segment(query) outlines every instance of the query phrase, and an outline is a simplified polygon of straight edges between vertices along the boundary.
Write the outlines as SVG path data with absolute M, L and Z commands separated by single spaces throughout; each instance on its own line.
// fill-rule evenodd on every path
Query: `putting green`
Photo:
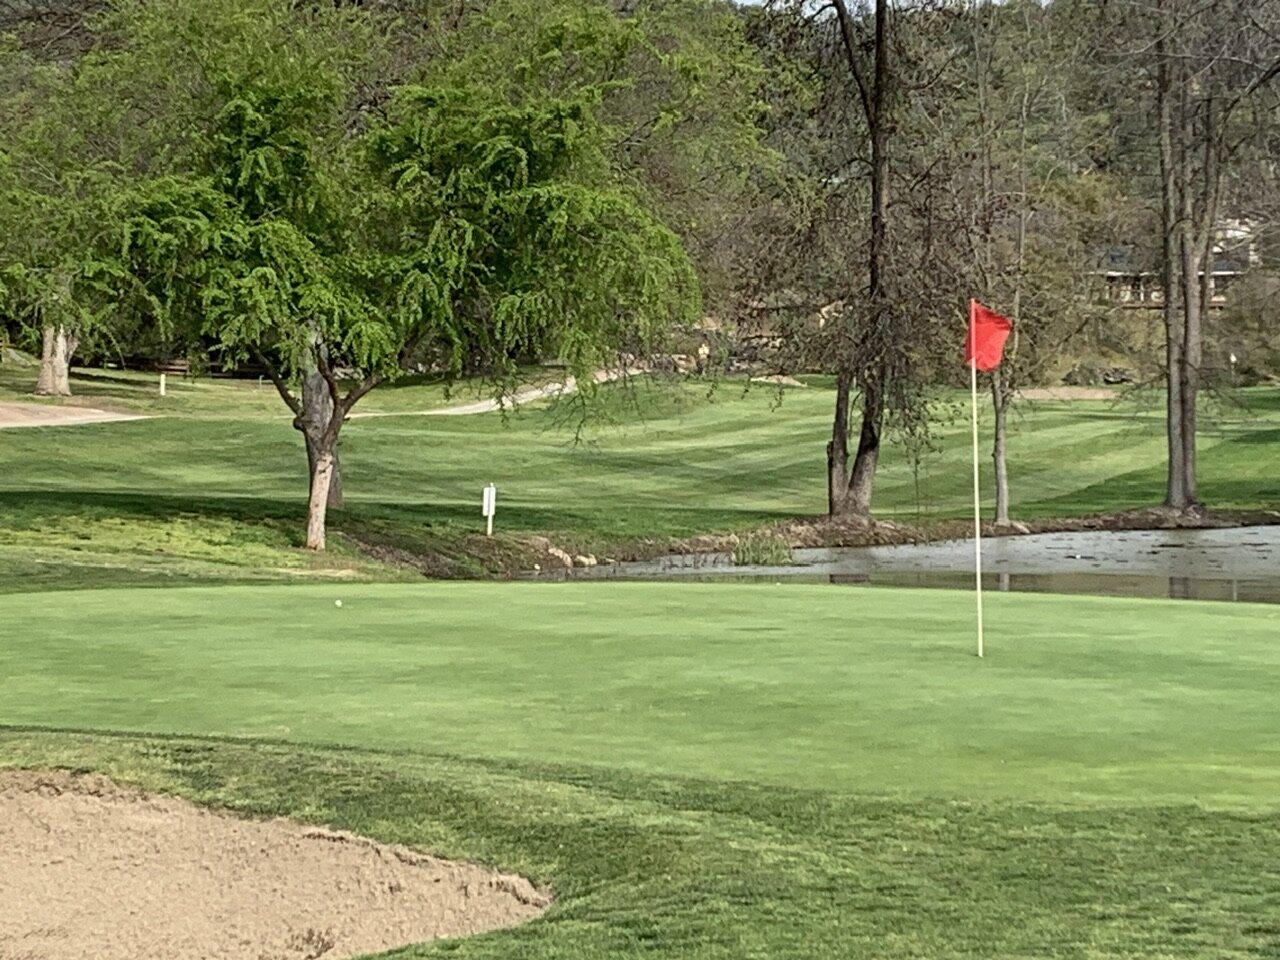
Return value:
M 971 598 L 963 593 L 790 585 L 433 583 L 87 591 L 0 596 L 6 641 L 0 648 L 0 724 L 80 729 L 228 735 L 599 767 L 865 793 L 1135 804 L 1198 802 L 1208 806 L 1267 809 L 1280 797 L 1280 607 L 1015 595 L 990 597 L 988 659 L 973 657 Z

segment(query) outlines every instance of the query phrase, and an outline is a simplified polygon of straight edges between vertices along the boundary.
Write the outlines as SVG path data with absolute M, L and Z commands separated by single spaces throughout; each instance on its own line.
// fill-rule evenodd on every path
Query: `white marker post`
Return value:
M 163 397 L 166 396 L 166 373 L 162 371 L 159 374 L 159 396 Z
M 491 537 L 493 529 L 494 516 L 496 512 L 496 487 L 492 483 L 484 487 L 483 491 L 482 510 L 482 514 L 486 519 L 486 535 Z
M 983 659 L 984 653 L 981 543 L 981 517 L 978 418 L 977 399 L 977 361 L 975 357 L 970 363 L 973 466 L 975 571 L 977 626 L 977 656 Z

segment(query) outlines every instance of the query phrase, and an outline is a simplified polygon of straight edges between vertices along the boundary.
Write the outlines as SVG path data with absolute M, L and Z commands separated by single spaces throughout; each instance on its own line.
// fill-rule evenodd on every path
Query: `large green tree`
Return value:
M 450 25 L 433 56 L 409 71 L 389 50 L 396 25 L 347 9 L 285 7 L 265 0 L 195 4 L 183 0 L 161 0 L 129 10 L 116 25 L 122 71 L 155 79 L 145 90 L 174 132 L 161 148 L 169 163 L 162 204 L 142 189 L 125 231 L 132 279 L 161 315 L 201 337 L 230 364 L 252 359 L 266 367 L 307 440 L 311 477 L 307 545 L 322 550 L 341 425 L 361 396 L 411 367 L 485 374 L 499 396 L 515 387 L 523 358 L 556 358 L 588 389 L 595 369 L 650 352 L 671 325 L 696 321 L 700 311 L 699 281 L 682 236 L 696 239 L 709 199 L 685 205 L 684 223 L 669 200 L 672 187 L 724 174 L 708 139 L 722 134 L 727 150 L 751 150 L 753 94 L 725 96 L 720 114 L 708 106 L 740 76 L 750 76 L 750 60 L 723 8 L 701 3 L 716 29 L 696 29 L 698 57 L 684 57 L 671 22 L 641 13 L 624 19 L 597 2 L 502 5 Z M 633 95 L 640 84 L 651 92 L 645 117 Z
M 47 395 L 69 395 L 69 364 L 80 343 L 110 342 L 116 317 L 112 293 L 119 266 L 109 224 L 114 198 L 122 186 L 121 167 L 131 156 L 119 137 L 121 113 L 109 107 L 96 111 L 98 72 L 94 63 L 43 62 L 15 44 L 0 42 L 0 288 L 4 306 L 18 337 L 39 349 L 42 357 L 35 392 Z

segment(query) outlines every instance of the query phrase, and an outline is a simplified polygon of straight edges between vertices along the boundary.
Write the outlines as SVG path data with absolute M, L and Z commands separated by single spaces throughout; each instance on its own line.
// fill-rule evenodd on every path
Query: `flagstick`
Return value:
M 984 657 L 981 545 L 981 526 L 979 449 L 978 424 L 976 362 L 976 358 L 970 362 L 973 463 L 975 572 L 977 627 L 977 654 L 980 659 Z

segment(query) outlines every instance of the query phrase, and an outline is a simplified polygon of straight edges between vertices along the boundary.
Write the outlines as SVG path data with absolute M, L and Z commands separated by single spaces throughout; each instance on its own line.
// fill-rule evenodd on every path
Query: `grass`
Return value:
M 982 958 L 1260 958 L 1279 952 L 1280 703 L 1274 695 L 1280 609 L 1266 607 L 1008 595 L 993 597 L 990 659 L 969 656 L 968 600 L 943 591 L 835 590 L 800 585 L 457 584 L 344 586 L 341 591 L 318 586 L 92 591 L 0 597 L 10 635 L 0 654 L 0 765 L 86 768 L 255 816 L 289 815 L 520 871 L 555 888 L 559 898 L 546 918 L 514 931 L 404 951 L 402 957 Z
M 992 597 L 989 663 L 971 657 L 970 598 L 961 592 L 901 590 L 832 591 L 821 586 L 446 583 L 442 584 L 211 588 L 173 591 L 117 590 L 9 595 L 3 610 L 23 631 L 0 652 L 7 722 L 121 730 L 266 738 L 586 765 L 601 761 L 636 771 L 840 790 L 1065 801 L 1202 802 L 1235 807 L 1265 806 L 1280 795 L 1280 703 L 1269 680 L 1280 667 L 1280 608 L 1008 595 Z
M 353 420 L 344 430 L 342 446 L 348 507 L 332 517 L 335 530 L 440 560 L 439 572 L 472 575 L 506 567 L 523 537 L 541 533 L 577 552 L 607 554 L 628 542 L 686 537 L 711 531 L 741 531 L 825 509 L 823 457 L 832 397 L 819 378 L 810 387 L 784 391 L 726 381 L 712 392 L 696 384 L 679 391 L 607 389 L 603 406 L 610 424 L 590 428 L 578 444 L 564 422 L 567 412 L 539 404 L 505 420 L 496 414 L 460 417 L 396 415 Z M 0 561 L 15 571 L 0 589 L 220 580 L 229 581 L 345 576 L 361 579 L 403 579 L 407 571 L 360 555 L 350 541 L 326 562 L 300 556 L 300 528 L 307 481 L 300 439 L 272 388 L 242 381 L 178 381 L 164 401 L 154 395 L 153 377 L 115 372 L 80 372 L 74 386 L 85 402 L 153 413 L 154 420 L 0 432 L 6 472 L 0 479 L 0 531 L 36 531 L 34 536 L 0 538 Z M 1159 406 L 1122 402 L 1028 403 L 1015 418 L 1011 447 L 1014 514 L 1024 518 L 1102 512 L 1155 503 L 1163 493 L 1163 441 Z M 1280 504 L 1272 453 L 1280 439 L 1280 389 L 1241 390 L 1242 407 L 1207 408 L 1201 439 L 1201 494 L 1215 507 L 1246 508 Z M 965 515 L 970 489 L 967 423 L 960 419 L 935 425 L 932 449 L 915 468 L 899 446 L 889 445 L 877 484 L 877 514 L 916 522 Z M 385 413 L 433 408 L 445 403 L 442 385 L 420 379 L 374 391 L 358 410 Z M 480 489 L 489 481 L 499 487 L 498 540 L 477 538 Z M 0 399 L 23 399 L 30 371 L 0 366 Z M 182 533 L 173 539 L 158 534 L 176 525 Z
M 299 439 L 271 388 L 243 382 L 177 381 L 162 402 L 149 378 L 113 372 L 77 375 L 78 402 L 154 414 L 137 422 L 0 431 L 0 624 L 0 765 L 89 769 L 254 816 L 286 815 L 523 872 L 559 894 L 546 917 L 517 930 L 405 950 L 396 956 L 591 960 L 647 957 L 918 960 L 1280 957 L 1280 704 L 1272 680 L 1280 666 L 1280 607 L 999 594 L 989 598 L 989 659 L 973 658 L 969 598 L 944 591 L 836 590 L 811 585 L 379 583 L 418 575 L 357 549 L 352 538 L 439 557 L 456 573 L 502 568 L 533 533 L 586 549 L 721 530 L 742 531 L 823 508 L 822 456 L 831 396 L 819 378 L 782 396 L 769 389 L 641 391 L 639 407 L 606 390 L 613 426 L 593 429 L 575 446 L 559 411 L 535 406 L 511 418 L 391 416 L 354 420 L 343 434 L 348 499 L 327 557 L 299 549 L 305 464 Z M 1026 405 L 1012 439 L 1015 514 L 1029 518 L 1114 510 L 1158 501 L 1162 484 L 1160 410 L 1130 402 Z M 1280 390 L 1243 391 L 1246 408 L 1207 409 L 1201 448 L 1202 491 L 1215 506 L 1246 508 L 1280 504 L 1273 452 L 1280 441 Z M 964 515 L 969 486 L 967 424 L 938 423 L 934 450 L 914 469 L 899 447 L 888 449 L 877 492 L 880 514 L 910 520 Z M 421 380 L 375 392 L 361 409 L 394 414 L 442 405 L 442 385 Z M 490 480 L 499 486 L 498 538 L 479 537 L 479 491 Z M 0 366 L 0 400 L 25 399 L 25 375 Z M 770 554 L 771 544 L 749 536 L 744 550 Z M 156 591 L 137 584 L 217 584 Z

